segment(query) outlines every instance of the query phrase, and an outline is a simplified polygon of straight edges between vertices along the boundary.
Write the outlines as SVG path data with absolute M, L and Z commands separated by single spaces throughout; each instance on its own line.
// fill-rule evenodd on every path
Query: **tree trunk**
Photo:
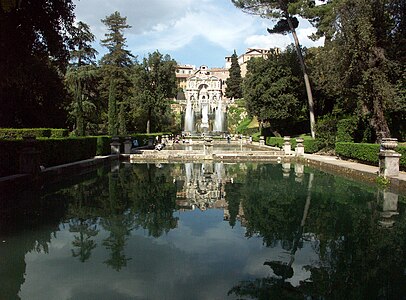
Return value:
M 82 95 L 82 91 L 80 79 L 77 79 L 76 94 L 77 109 L 76 114 L 76 135 L 80 136 L 84 136 L 84 121 L 83 114 Z
M 310 121 L 310 125 L 311 135 L 314 140 L 315 136 L 315 122 L 314 107 L 314 103 L 309 78 L 307 73 L 305 64 L 298 38 L 294 27 L 289 16 L 287 18 L 288 24 L 293 36 L 295 42 L 295 46 L 303 74 L 305 83 L 309 109 Z
M 148 112 L 147 120 L 146 129 L 146 133 L 149 134 L 150 132 L 150 126 L 151 114 L 151 110 L 149 107 Z
M 390 137 L 390 130 L 386 120 L 380 99 L 374 99 L 373 104 L 373 114 L 370 123 L 373 128 L 374 128 L 376 135 L 377 142 L 380 143 L 382 139 L 382 138 L 386 138 Z

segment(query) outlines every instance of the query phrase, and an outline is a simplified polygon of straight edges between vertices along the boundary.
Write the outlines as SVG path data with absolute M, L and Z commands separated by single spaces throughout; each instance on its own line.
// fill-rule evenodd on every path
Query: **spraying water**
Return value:
M 218 101 L 218 106 L 216 111 L 215 114 L 215 118 L 214 131 L 221 132 L 225 130 L 223 130 L 224 118 L 224 114 L 222 110 L 222 101 L 220 97 Z
M 203 105 L 202 108 L 202 122 L 201 127 L 203 131 L 207 131 L 209 127 L 208 109 L 208 107 L 207 105 Z
M 189 99 L 187 102 L 185 118 L 185 123 L 184 130 L 187 132 L 193 132 L 194 130 L 194 114 L 193 112 L 191 100 Z

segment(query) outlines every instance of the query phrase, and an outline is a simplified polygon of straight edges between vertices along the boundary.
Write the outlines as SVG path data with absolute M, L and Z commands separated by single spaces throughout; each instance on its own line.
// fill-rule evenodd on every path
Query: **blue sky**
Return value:
M 223 67 L 225 62 L 224 57 L 232 54 L 235 48 L 238 55 L 244 53 L 246 49 L 255 47 L 262 48 L 284 47 L 294 41 L 290 35 L 269 35 L 265 29 L 274 25 L 273 21 L 246 14 L 234 7 L 230 0 L 112 0 L 108 1 L 92 0 L 74 0 L 76 6 L 75 13 L 78 21 L 83 21 L 91 26 L 92 32 L 96 35 L 97 41 L 94 46 L 101 54 L 106 53 L 99 41 L 104 37 L 106 29 L 100 20 L 118 10 L 121 15 L 127 17 L 127 23 L 133 27 L 125 31 L 128 49 L 140 59 L 149 53 L 158 50 L 162 53 L 171 55 L 179 64 L 204 65 L 211 67 Z M 298 30 L 298 35 L 301 43 L 308 47 L 322 45 L 324 41 L 312 42 L 308 37 L 314 30 L 307 21 L 301 20 Z

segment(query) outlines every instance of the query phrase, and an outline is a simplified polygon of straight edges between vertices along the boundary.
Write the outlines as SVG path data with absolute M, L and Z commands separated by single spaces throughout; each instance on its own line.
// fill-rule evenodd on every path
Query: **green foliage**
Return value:
M 177 91 L 176 80 L 176 61 L 172 59 L 169 55 L 162 55 L 158 50 L 152 53 L 149 53 L 148 58 L 144 58 L 142 63 L 134 67 L 133 79 L 133 89 L 134 101 L 131 102 L 131 110 L 134 117 L 144 114 L 147 117 L 146 132 L 157 131 L 162 130 L 164 118 L 170 107 L 171 99 L 175 96 Z M 155 123 L 151 124 L 154 118 Z
M 252 119 L 252 118 L 247 117 L 249 118 L 246 118 L 238 125 L 236 129 L 236 133 L 246 133 L 244 132 L 248 129 L 248 125 L 251 123 Z
M 59 138 L 39 138 L 36 143 L 35 148 L 40 151 L 40 164 L 46 167 L 54 166 L 91 158 L 97 155 L 105 155 L 110 154 L 110 146 L 111 138 L 107 136 L 100 136 L 98 137 L 81 137 Z M 19 163 L 19 152 L 24 146 L 24 140 L 0 140 L 0 176 L 12 175 L 18 173 Z
M 98 156 L 106 155 L 110 154 L 111 150 L 110 144 L 111 142 L 111 136 L 97 136 L 96 152 L 95 155 Z
M 261 134 L 262 133 L 259 132 L 252 134 L 252 137 L 253 141 L 258 142 L 259 142 Z
M 132 88 L 131 77 L 133 62 L 133 55 L 126 49 L 126 39 L 124 35 L 124 30 L 132 27 L 127 24 L 126 17 L 122 17 L 119 12 L 116 11 L 101 21 L 107 26 L 107 32 L 105 35 L 105 39 L 101 40 L 101 44 L 108 49 L 108 53 L 103 56 L 100 61 L 100 75 L 102 79 L 99 87 L 102 98 L 108 100 L 109 103 L 107 116 L 108 128 L 109 134 L 117 134 L 118 128 L 118 110 L 117 103 L 125 103 L 126 107 L 130 105 L 131 93 L 130 89 Z M 112 84 L 114 81 L 114 93 L 112 93 Z M 127 113 L 125 119 L 130 119 Z M 115 106 L 111 101 L 115 102 Z M 114 94 L 114 101 L 112 98 Z
M 235 50 L 231 57 L 231 66 L 229 70 L 229 77 L 226 81 L 226 87 L 225 96 L 232 99 L 238 99 L 242 97 L 242 82 L 241 71 L 240 66 L 238 62 L 238 57 Z
M 26 136 L 33 136 L 39 138 L 41 137 L 46 138 L 53 138 L 68 137 L 68 129 L 41 128 L 0 128 L 0 139 L 20 139 Z
M 331 115 L 326 115 L 323 117 L 318 119 L 318 120 L 316 124 L 316 136 L 321 148 L 328 149 L 334 149 L 336 140 L 337 124 L 337 118 Z
M 356 143 L 342 142 L 337 142 L 336 144 L 335 151 L 337 155 L 347 158 L 355 159 L 366 163 L 373 164 L 377 165 L 379 161 L 379 153 L 380 145 L 378 144 Z
M 322 147 L 318 140 L 307 136 L 303 138 L 304 140 L 303 144 L 305 153 L 315 153 L 321 150 L 323 148 Z M 266 145 L 282 148 L 284 143 L 284 141 L 283 137 L 267 137 L 266 140 Z M 292 150 L 296 149 L 296 139 L 291 137 L 290 141 Z
M 56 1 L 40 0 L 36 1 L 1 1 L 0 8 L 0 93 L 1 97 L 0 122 L 0 127 L 61 127 L 65 125 L 66 115 L 62 107 L 66 98 L 66 94 L 63 84 L 63 77 L 68 59 L 67 33 L 71 31 L 74 20 L 74 4 L 72 0 Z
M 118 116 L 117 111 L 116 90 L 116 81 L 112 80 L 110 84 L 109 96 L 108 101 L 108 131 L 109 135 L 113 135 L 113 136 L 118 134 Z
M 397 1 L 378 0 L 374 1 L 354 0 L 341 0 L 337 1 L 328 1 L 323 5 L 313 7 L 306 11 L 318 29 L 316 37 L 325 36 L 326 40 L 325 45 L 314 64 L 315 69 L 313 73 L 316 82 L 320 83 L 325 93 L 334 96 L 338 95 L 334 109 L 343 114 L 354 114 L 367 119 L 372 127 L 377 139 L 390 136 L 388 121 L 392 117 L 399 121 L 405 116 L 398 110 L 405 104 L 404 91 L 405 82 L 404 71 L 404 64 L 405 60 L 404 51 L 404 19 L 400 11 L 404 10 L 404 5 Z M 340 26 L 336 26 L 339 19 Z M 398 136 L 400 128 L 397 129 Z
M 376 179 L 376 183 L 382 188 L 386 188 L 390 183 L 390 179 L 386 177 L 382 176 L 377 176 Z
M 401 154 L 400 160 L 399 164 L 401 169 L 406 170 L 406 145 L 404 146 L 399 146 L 394 150 L 397 152 Z
M 249 114 L 257 117 L 259 121 L 270 123 L 273 132 L 281 130 L 288 124 L 295 123 L 300 114 L 301 103 L 300 94 L 302 79 L 295 75 L 298 65 L 293 49 L 289 48 L 285 52 L 278 55 L 274 54 L 270 55 L 267 59 L 260 58 L 252 59 L 248 62 L 248 72 L 243 84 L 243 92 Z
M 357 120 L 354 118 L 349 118 L 347 119 L 342 119 L 337 122 L 337 133 L 336 140 L 339 142 L 354 142 L 354 134 L 357 127 Z
M 92 88 L 94 86 L 95 68 L 89 67 L 95 64 L 95 59 L 97 52 L 91 45 L 95 41 L 95 36 L 91 33 L 88 25 L 82 22 L 78 22 L 77 26 L 73 26 L 70 42 L 72 50 L 70 51 L 71 65 L 66 74 L 66 82 L 74 98 L 71 105 L 71 113 L 76 119 L 76 124 L 75 133 L 79 136 L 85 135 L 86 124 L 85 123 L 85 111 L 83 102 L 91 98 L 93 94 Z
M 315 153 L 319 151 L 323 148 L 318 139 L 306 138 L 308 139 L 304 139 L 303 145 L 304 143 L 304 149 L 305 153 Z
M 234 105 L 230 105 L 227 111 L 227 121 L 228 131 L 231 133 L 235 133 L 237 132 L 237 128 L 240 124 L 242 122 L 246 119 L 247 119 L 247 113 L 245 107 L 245 106 Z

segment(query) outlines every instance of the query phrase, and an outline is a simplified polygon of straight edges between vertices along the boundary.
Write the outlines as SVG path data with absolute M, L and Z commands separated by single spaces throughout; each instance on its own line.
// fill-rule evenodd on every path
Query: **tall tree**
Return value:
M 114 80 L 114 78 L 110 84 L 109 96 L 108 101 L 108 134 L 111 135 L 117 135 L 118 133 L 118 117 L 117 113 L 116 92 L 116 84 Z
M 288 50 L 280 54 L 272 54 L 266 59 L 263 58 L 251 59 L 248 64 L 248 72 L 243 85 L 244 98 L 246 102 L 248 113 L 257 117 L 260 121 L 269 123 L 272 131 L 275 135 L 279 135 L 279 131 L 285 129 L 289 123 L 294 123 L 300 109 L 300 94 L 299 92 L 301 85 L 300 77 L 294 76 L 294 70 L 298 68 L 297 63 L 292 65 L 291 55 L 295 55 L 293 48 L 288 48 Z
M 87 86 L 91 84 L 91 80 L 95 77 L 96 69 L 88 66 L 95 66 L 95 59 L 97 52 L 91 45 L 95 38 L 87 24 L 79 21 L 77 25 L 73 27 L 72 34 L 70 41 L 72 49 L 70 53 L 71 63 L 66 75 L 66 80 L 72 91 L 74 97 L 73 114 L 76 120 L 76 134 L 82 137 L 85 133 L 85 127 L 83 101 L 88 97 L 86 91 Z
M 299 23 L 298 19 L 295 16 L 297 5 L 302 1 L 298 0 L 231 0 L 234 5 L 247 13 L 259 15 L 265 18 L 273 18 L 279 20 L 273 29 L 268 29 L 269 34 L 276 33 L 285 34 L 290 32 L 294 38 L 295 46 L 298 57 L 303 74 L 308 101 L 308 105 L 310 120 L 311 137 L 315 138 L 315 127 L 314 104 L 310 82 L 303 56 L 301 47 L 297 36 L 296 29 Z
M 110 95 L 111 88 L 109 87 L 114 81 L 115 87 L 115 100 L 118 105 L 122 105 L 129 106 L 130 90 L 131 85 L 130 74 L 134 56 L 126 48 L 126 39 L 124 36 L 124 30 L 132 27 L 127 24 L 126 17 L 121 16 L 117 11 L 112 14 L 101 21 L 107 26 L 108 31 L 105 35 L 105 39 L 101 40 L 101 44 L 107 48 L 109 52 L 103 56 L 100 62 L 102 75 L 103 79 L 101 87 L 103 91 L 103 95 L 109 99 L 113 99 Z M 110 107 L 113 105 L 109 103 L 109 116 L 108 122 L 118 122 L 118 108 L 114 109 L 114 115 L 110 116 Z M 109 123 L 108 128 L 118 127 Z M 124 134 L 122 131 L 120 134 Z
M 17 127 L 27 126 L 31 127 L 40 126 L 64 126 L 66 116 L 61 106 L 66 98 L 63 83 L 63 76 L 68 60 L 67 33 L 71 30 L 74 18 L 73 10 L 74 5 L 72 0 L 59 0 L 55 1 L 40 0 L 36 1 L 0 1 L 0 107 L 0 126 Z
M 147 117 L 146 131 L 148 134 L 151 130 L 151 123 L 153 116 L 159 119 L 155 120 L 158 122 L 160 117 L 164 116 L 170 105 L 171 100 L 176 94 L 177 90 L 175 70 L 176 72 L 176 61 L 172 59 L 169 55 L 163 55 L 158 51 L 149 54 L 148 58 L 144 58 L 142 63 L 135 67 L 133 80 L 134 86 L 134 94 L 135 100 L 133 110 L 140 108 L 146 113 Z M 154 129 L 158 129 L 156 125 Z
M 240 66 L 238 62 L 238 57 L 235 50 L 231 57 L 231 66 L 229 70 L 229 77 L 226 81 L 227 86 L 226 87 L 225 96 L 229 98 L 236 99 L 237 99 L 242 97 L 242 90 L 241 86 L 242 84 L 241 71 Z
M 405 72 L 404 67 L 404 57 L 401 53 L 397 40 L 404 24 L 399 17 L 399 1 L 379 0 L 368 1 L 364 0 L 341 0 L 337 1 L 329 1 L 324 5 L 311 9 L 313 20 L 318 29 L 317 36 L 326 36 L 325 59 L 322 63 L 328 68 L 330 88 L 334 89 L 338 88 L 343 96 L 343 100 L 338 103 L 339 107 L 343 112 L 351 114 L 355 112 L 362 118 L 367 118 L 376 135 L 378 142 L 381 138 L 390 136 L 390 131 L 388 121 L 391 112 L 404 110 L 406 102 L 404 95 Z M 400 44 L 404 43 L 404 38 L 399 40 Z

